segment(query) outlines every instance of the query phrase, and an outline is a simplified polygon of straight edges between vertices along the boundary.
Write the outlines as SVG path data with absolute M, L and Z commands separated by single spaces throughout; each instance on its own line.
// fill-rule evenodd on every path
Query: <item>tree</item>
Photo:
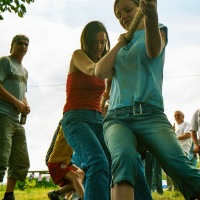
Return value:
M 4 19 L 2 15 L 1 14 L 2 13 L 7 11 L 11 12 L 13 11 L 18 14 L 19 17 L 23 17 L 26 12 L 26 8 L 24 4 L 26 3 L 29 4 L 32 2 L 34 2 L 34 0 L 0 0 L 0 16 L 0 20 L 3 20 Z

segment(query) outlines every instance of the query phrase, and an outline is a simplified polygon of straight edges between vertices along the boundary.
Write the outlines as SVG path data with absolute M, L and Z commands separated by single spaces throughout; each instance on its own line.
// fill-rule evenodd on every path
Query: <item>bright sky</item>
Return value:
M 43 0 L 27 5 L 27 14 L 21 19 L 15 14 L 3 13 L 4 20 L 0 22 L 0 56 L 9 55 L 11 41 L 14 35 L 21 33 L 26 34 L 30 39 L 30 43 L 28 52 L 23 61 L 23 66 L 28 70 L 29 74 L 27 98 L 31 108 L 31 112 L 27 119 L 27 123 L 25 126 L 31 165 L 30 170 L 46 170 L 45 161 L 45 156 L 51 141 L 53 134 L 62 115 L 62 111 L 65 101 L 65 87 L 66 77 L 71 56 L 74 50 L 80 47 L 80 35 L 83 28 L 89 21 L 98 20 L 104 23 L 108 30 L 112 47 L 116 42 L 119 35 L 124 32 L 114 15 L 113 10 L 113 0 Z M 175 110 L 182 110 L 185 114 L 185 121 L 190 122 L 192 115 L 197 108 L 200 108 L 200 91 L 199 87 L 200 81 L 200 29 L 199 25 L 200 19 L 200 0 L 178 0 L 174 1 L 164 0 L 159 0 L 158 5 L 159 21 L 168 27 L 168 43 L 166 51 L 166 56 L 163 87 L 163 92 L 165 108 L 165 112 L 171 123 L 174 123 L 173 115 Z

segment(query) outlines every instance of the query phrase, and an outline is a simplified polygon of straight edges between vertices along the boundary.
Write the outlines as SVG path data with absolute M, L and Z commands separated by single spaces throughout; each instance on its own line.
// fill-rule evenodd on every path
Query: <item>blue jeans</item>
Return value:
M 141 160 L 141 157 L 138 152 L 137 155 L 137 170 L 137 175 L 136 179 L 134 195 L 136 200 L 152 200 L 152 198 L 150 190 L 148 186 L 147 181 L 145 175 L 143 164 Z M 80 160 L 74 151 L 74 154 L 72 156 L 72 162 L 78 166 L 78 167 L 82 168 L 82 166 Z
M 197 165 L 197 158 L 194 154 L 193 152 L 194 148 L 194 144 L 193 142 L 188 156 L 188 157 L 190 161 L 191 161 L 195 168 Z
M 138 152 L 136 156 L 137 158 L 137 175 L 135 181 L 134 196 L 135 198 L 133 199 L 138 200 L 152 200 L 152 198 L 150 190 L 148 186 L 147 181 L 145 175 L 143 164 L 140 156 Z
M 186 200 L 191 200 L 200 190 L 200 172 L 196 169 L 185 155 L 177 140 L 177 139 L 172 127 L 162 109 L 149 104 L 137 104 L 133 107 L 126 107 L 109 111 L 104 120 L 104 137 L 107 145 L 112 156 L 112 165 L 111 170 L 114 184 L 123 181 L 127 181 L 135 187 L 135 178 L 137 174 L 137 159 L 136 157 L 137 147 L 141 145 L 146 149 L 154 154 L 159 161 L 164 171 L 175 181 Z
M 110 200 L 110 169 L 109 165 L 110 161 L 110 154 L 105 144 L 103 136 L 103 129 L 102 122 L 103 118 L 101 114 L 97 111 L 87 110 L 73 110 L 65 113 L 63 117 L 62 124 L 63 130 L 65 137 L 70 145 L 74 150 L 79 159 L 81 164 L 81 168 L 84 170 L 85 174 L 84 188 L 85 188 L 84 200 Z
M 152 191 L 157 190 L 157 193 L 162 194 L 163 194 L 162 181 L 162 169 L 159 162 L 158 161 L 151 152 L 147 151 L 145 161 L 145 173 L 146 177 L 149 187 Z

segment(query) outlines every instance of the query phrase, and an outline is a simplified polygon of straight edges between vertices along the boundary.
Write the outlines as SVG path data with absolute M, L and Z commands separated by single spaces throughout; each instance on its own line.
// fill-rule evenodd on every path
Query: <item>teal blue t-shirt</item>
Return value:
M 120 49 L 117 54 L 114 65 L 114 72 L 111 89 L 109 105 L 109 111 L 114 109 L 134 105 L 134 102 L 145 102 L 154 105 L 163 109 L 162 85 L 163 81 L 163 71 L 165 56 L 165 47 L 161 52 L 158 57 L 152 59 L 147 56 L 145 44 L 145 29 L 136 31 L 132 40 L 130 43 Z M 160 23 L 159 28 L 164 30 L 166 34 L 166 45 L 167 43 L 167 27 L 161 24 Z

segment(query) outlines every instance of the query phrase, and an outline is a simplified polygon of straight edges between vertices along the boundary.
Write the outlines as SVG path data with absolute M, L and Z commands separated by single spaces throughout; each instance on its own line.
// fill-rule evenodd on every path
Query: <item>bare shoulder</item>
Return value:
M 80 55 L 84 52 L 80 49 L 76 49 L 73 53 L 71 59 L 69 69 L 69 74 L 80 71 L 76 66 L 76 60 L 80 58 Z
M 72 59 L 77 59 L 78 57 L 78 60 L 81 56 L 85 55 L 85 52 L 84 51 L 80 49 L 77 49 L 73 52 Z
M 78 49 L 76 50 L 75 50 L 72 56 L 72 58 L 70 64 L 70 72 L 68 73 L 72 73 L 80 71 L 84 73 L 89 75 L 93 75 L 94 74 L 95 64 L 88 56 L 83 50 L 79 49 Z

